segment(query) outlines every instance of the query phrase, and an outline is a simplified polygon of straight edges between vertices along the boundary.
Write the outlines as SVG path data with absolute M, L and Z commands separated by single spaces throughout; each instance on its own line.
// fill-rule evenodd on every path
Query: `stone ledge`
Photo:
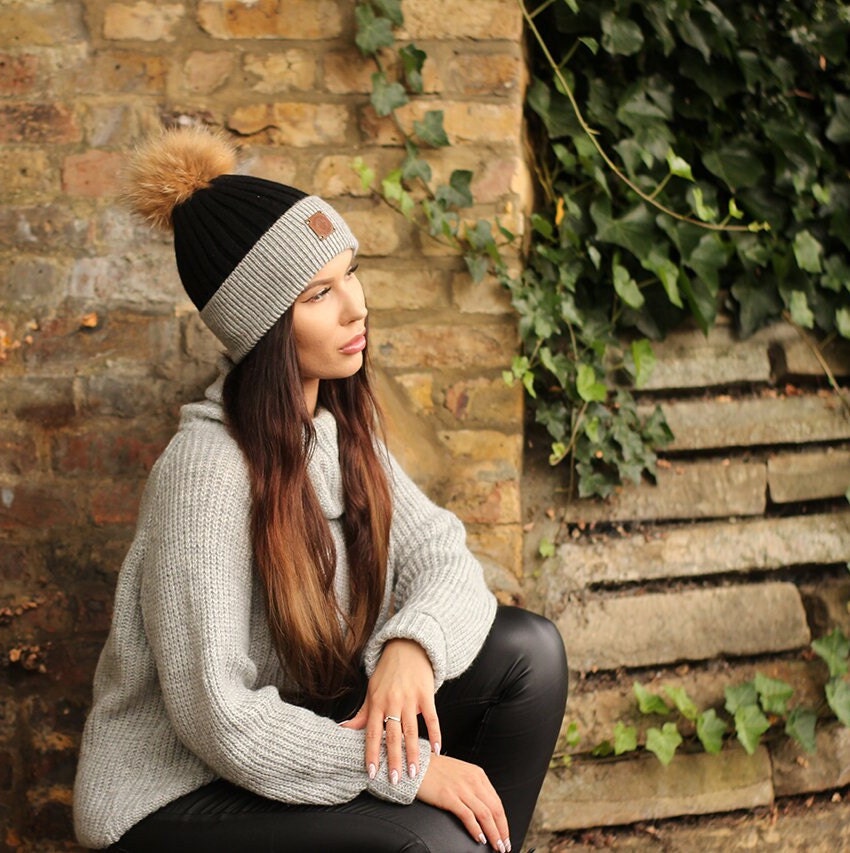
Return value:
M 615 598 L 590 598 L 583 602 L 569 602 L 556 621 L 565 642 L 572 668 L 580 672 L 655 665 L 685 660 L 705 660 L 721 655 L 748 655 L 789 650 L 807 645 L 811 638 L 799 592 L 791 583 L 763 583 L 711 589 L 626 596 Z
M 667 469 L 659 469 L 656 486 L 645 482 L 638 486 L 627 484 L 606 501 L 577 500 L 564 507 L 564 522 L 575 522 L 643 520 L 656 519 L 691 519 L 762 515 L 766 505 L 767 474 L 764 463 L 726 461 L 713 462 L 683 463 Z
M 665 402 L 661 406 L 675 439 L 664 451 L 684 451 L 765 445 L 808 443 L 839 440 L 850 438 L 850 422 L 835 397 L 817 396 L 741 399 L 718 398 L 710 400 Z M 639 411 L 644 416 L 650 414 L 653 407 L 640 406 Z
M 771 500 L 777 503 L 790 503 L 799 501 L 823 499 L 843 496 L 850 485 L 850 452 L 829 448 L 820 452 L 791 453 L 774 456 L 768 460 L 767 472 L 769 493 Z
M 558 548 L 559 574 L 557 583 L 570 590 L 595 584 L 620 583 L 667 578 L 681 578 L 723 573 L 772 570 L 798 565 L 843 563 L 850 561 L 850 512 L 836 513 L 782 518 L 745 520 L 738 522 L 712 522 L 682 526 L 621 539 L 612 538 L 588 544 L 568 541 Z
M 537 808 L 535 824 L 538 831 L 553 832 L 599 826 L 609 826 L 682 815 L 704 814 L 769 805 L 774 799 L 769 755 L 765 747 L 759 747 L 751 757 L 739 749 L 727 749 L 717 755 L 697 754 L 676 756 L 666 768 L 654 756 L 644 755 L 636 759 L 615 761 L 577 762 L 564 771 L 552 772 L 546 778 Z
M 817 752 L 810 756 L 793 741 L 784 740 L 771 751 L 773 762 L 773 784 L 777 795 L 790 795 L 829 790 L 850 784 L 850 729 L 836 722 L 820 729 L 817 733 Z

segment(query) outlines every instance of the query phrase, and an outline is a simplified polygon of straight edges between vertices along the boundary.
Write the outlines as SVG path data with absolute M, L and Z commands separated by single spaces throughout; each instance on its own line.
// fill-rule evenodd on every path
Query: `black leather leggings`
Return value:
M 467 672 L 442 686 L 436 697 L 445 754 L 482 766 L 501 798 L 507 814 L 513 851 L 520 851 L 559 731 L 566 701 L 567 667 L 562 639 L 553 624 L 541 616 L 516 608 L 501 607 L 481 652 Z M 479 853 L 482 849 L 452 814 L 417 801 L 409 805 L 391 804 L 364 793 L 347 803 L 333 806 L 289 805 L 264 798 L 219 779 L 163 807 L 135 825 L 110 850 L 128 853 L 277 853 L 304 851 L 329 853 Z M 341 720 L 358 708 L 363 694 L 361 690 L 343 706 L 328 715 Z

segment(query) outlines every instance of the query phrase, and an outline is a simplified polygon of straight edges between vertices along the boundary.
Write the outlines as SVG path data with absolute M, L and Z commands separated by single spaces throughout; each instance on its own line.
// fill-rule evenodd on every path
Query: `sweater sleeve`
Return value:
M 143 571 L 141 598 L 145 630 L 152 648 L 163 697 L 172 726 L 182 743 L 220 776 L 265 797 L 286 802 L 328 804 L 348 801 L 365 790 L 384 800 L 408 804 L 414 798 L 429 758 L 424 743 L 421 758 L 423 772 L 414 781 L 404 777 L 393 787 L 388 781 L 385 749 L 377 777 L 371 782 L 364 768 L 365 732 L 341 728 L 332 720 L 282 700 L 276 685 L 260 683 L 257 662 L 251 659 L 252 563 L 249 526 L 250 494 L 245 467 L 235 443 L 228 436 L 202 442 L 198 436 L 184 435 L 158 464 L 149 520 L 150 536 Z
M 486 586 L 482 567 L 467 548 L 464 526 L 454 514 L 437 506 L 428 499 L 390 456 L 389 473 L 393 499 L 393 516 L 390 539 L 391 567 L 394 585 L 395 613 L 371 639 L 363 653 L 367 674 L 372 675 L 384 644 L 395 637 L 415 640 L 424 648 L 430 659 L 434 670 L 436 690 L 445 680 L 457 677 L 469 667 L 481 648 L 491 627 L 496 611 L 496 599 Z

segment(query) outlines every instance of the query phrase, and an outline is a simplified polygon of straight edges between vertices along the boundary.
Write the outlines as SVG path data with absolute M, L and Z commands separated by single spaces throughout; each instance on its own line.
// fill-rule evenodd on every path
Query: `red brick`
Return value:
M 3 52 L 0 56 L 0 95 L 21 95 L 29 93 L 34 89 L 38 68 L 38 58 L 31 54 L 14 55 Z
M 0 430 L 0 474 L 9 474 L 16 475 L 33 472 L 37 466 L 37 451 L 35 442 L 32 435 L 16 429 L 8 425 L 4 425 Z
M 44 529 L 45 524 L 54 527 L 71 525 L 79 522 L 79 514 L 73 500 L 65 496 L 64 492 L 53 484 L 33 484 L 24 482 L 16 484 L 7 483 L 0 486 L 0 529 Z
M 168 442 L 171 433 L 164 433 L 162 429 L 144 429 L 136 433 L 127 433 L 125 424 L 102 422 L 77 433 L 63 433 L 53 438 L 53 465 L 56 471 L 62 473 L 75 473 L 82 472 L 104 475 L 121 475 L 128 472 L 133 473 L 148 472 Z
M 92 59 L 92 63 L 84 67 L 73 80 L 73 87 L 76 92 L 97 94 L 107 91 L 111 93 L 128 92 L 135 96 L 145 94 L 158 94 L 165 91 L 168 68 L 168 57 L 137 52 L 130 50 L 105 50 L 99 52 Z
M 19 103 L 0 105 L 0 142 L 24 142 L 32 144 L 47 143 L 68 143 L 81 141 L 82 135 L 74 115 L 70 108 L 60 103 Z
M 124 480 L 110 483 L 102 481 L 93 487 L 91 502 L 91 517 L 96 525 L 131 524 L 135 522 L 144 482 L 140 480 L 134 481 Z
M 126 155 L 118 153 L 92 150 L 81 154 L 70 155 L 64 160 L 63 175 L 63 190 L 70 195 L 99 198 L 106 196 L 115 196 L 119 194 L 121 186 L 121 170 L 126 162 Z

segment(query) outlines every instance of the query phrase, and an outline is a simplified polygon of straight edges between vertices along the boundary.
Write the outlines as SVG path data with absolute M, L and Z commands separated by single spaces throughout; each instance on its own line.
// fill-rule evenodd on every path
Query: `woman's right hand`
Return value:
M 417 799 L 452 813 L 460 820 L 473 838 L 482 844 L 488 842 L 494 850 L 510 853 L 511 848 L 507 820 L 500 798 L 483 770 L 476 765 L 446 756 L 432 754 L 428 767 L 418 790 Z

